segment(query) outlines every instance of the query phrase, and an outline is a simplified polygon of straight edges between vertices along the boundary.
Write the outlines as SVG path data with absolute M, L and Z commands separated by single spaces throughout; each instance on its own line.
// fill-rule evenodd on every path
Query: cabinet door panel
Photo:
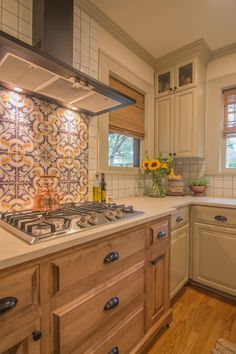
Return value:
M 189 242 L 189 224 L 181 227 L 177 229 L 171 233 L 171 281 L 170 285 L 171 291 L 171 297 L 173 297 L 183 286 L 188 280 L 189 272 L 189 246 L 188 248 Z
M 174 149 L 178 157 L 190 157 L 196 155 L 196 126 L 197 112 L 196 101 L 197 89 L 192 89 L 181 92 L 175 94 L 175 107 L 174 130 Z
M 5 336 L 0 339 L 0 354 L 40 354 L 40 348 L 41 340 L 36 340 L 38 341 L 33 340 L 32 333 L 35 330 L 39 330 L 40 326 L 40 320 L 36 320 L 24 326 L 15 331 L 12 332 Z
M 152 256 L 149 261 L 147 269 L 146 288 L 147 297 L 146 306 L 146 330 L 148 330 L 155 322 L 159 320 L 164 313 L 168 310 L 169 306 L 169 247 L 167 247 L 165 251 L 161 254 L 157 255 L 157 257 Z
M 198 223 L 194 222 L 194 229 L 192 250 L 193 254 L 193 280 L 211 287 L 236 296 L 236 279 L 235 275 L 236 263 L 236 230 L 232 229 Z
M 173 125 L 174 103 L 174 95 L 170 95 L 156 100 L 156 116 L 157 120 L 156 125 L 156 134 L 158 137 L 158 142 L 157 153 L 161 152 L 165 157 L 169 155 L 169 153 L 173 153 Z

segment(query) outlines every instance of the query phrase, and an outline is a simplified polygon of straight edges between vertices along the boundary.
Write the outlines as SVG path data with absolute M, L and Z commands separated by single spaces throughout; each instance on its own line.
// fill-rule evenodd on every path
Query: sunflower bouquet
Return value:
M 170 173 L 173 160 L 173 156 L 170 156 L 166 159 L 162 158 L 161 153 L 157 158 L 151 159 L 150 160 L 148 156 L 146 153 L 146 157 L 142 164 L 142 167 L 146 175 L 151 175 L 153 184 L 149 192 L 149 195 L 157 197 L 163 197 L 166 195 L 164 187 L 164 183 L 165 179 L 169 174 Z

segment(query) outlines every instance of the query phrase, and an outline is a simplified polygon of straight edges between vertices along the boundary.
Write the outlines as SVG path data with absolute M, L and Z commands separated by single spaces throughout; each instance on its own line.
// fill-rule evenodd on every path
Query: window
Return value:
M 136 167 L 140 167 L 140 140 L 135 138 L 120 134 L 116 133 L 109 132 L 109 166 Z
M 236 168 L 236 88 L 232 88 L 234 89 L 225 90 L 223 93 L 224 97 L 224 127 L 223 131 L 225 140 L 225 168 Z
M 128 167 L 140 167 L 140 158 L 141 144 L 144 138 L 144 96 L 138 92 L 122 83 L 111 76 L 109 82 L 110 86 L 131 97 L 136 100 L 136 104 L 119 109 L 114 111 L 109 114 L 109 136 L 108 140 L 109 144 L 108 155 L 109 166 Z

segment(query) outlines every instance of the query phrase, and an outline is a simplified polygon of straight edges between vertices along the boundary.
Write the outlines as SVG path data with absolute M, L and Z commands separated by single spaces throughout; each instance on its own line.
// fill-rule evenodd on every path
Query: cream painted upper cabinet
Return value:
M 169 68 L 165 69 L 161 71 L 156 74 L 156 97 L 160 97 L 174 93 L 172 92 L 177 92 L 181 90 L 185 90 L 197 86 L 198 82 L 198 58 L 192 58 L 192 59 L 185 61 L 179 63 Z
M 176 157 L 182 158 L 187 157 L 204 157 L 205 151 L 205 99 L 206 67 L 197 56 L 196 58 L 182 62 L 172 67 L 175 69 L 167 70 L 163 70 L 156 75 L 157 93 L 157 97 L 155 101 L 155 153 L 157 156 L 160 151 L 165 158 L 170 154 L 176 154 Z

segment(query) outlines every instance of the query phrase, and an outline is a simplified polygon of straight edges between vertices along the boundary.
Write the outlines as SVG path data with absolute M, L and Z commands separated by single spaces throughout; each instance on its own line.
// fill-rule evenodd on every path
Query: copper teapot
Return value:
M 56 186 L 57 188 L 58 182 L 58 177 L 54 176 L 51 176 L 45 175 L 40 177 L 39 183 L 40 187 L 38 187 L 38 189 L 35 195 L 33 207 L 34 210 L 47 211 L 54 210 L 60 208 L 60 202 L 63 197 L 63 196 L 56 191 Z

